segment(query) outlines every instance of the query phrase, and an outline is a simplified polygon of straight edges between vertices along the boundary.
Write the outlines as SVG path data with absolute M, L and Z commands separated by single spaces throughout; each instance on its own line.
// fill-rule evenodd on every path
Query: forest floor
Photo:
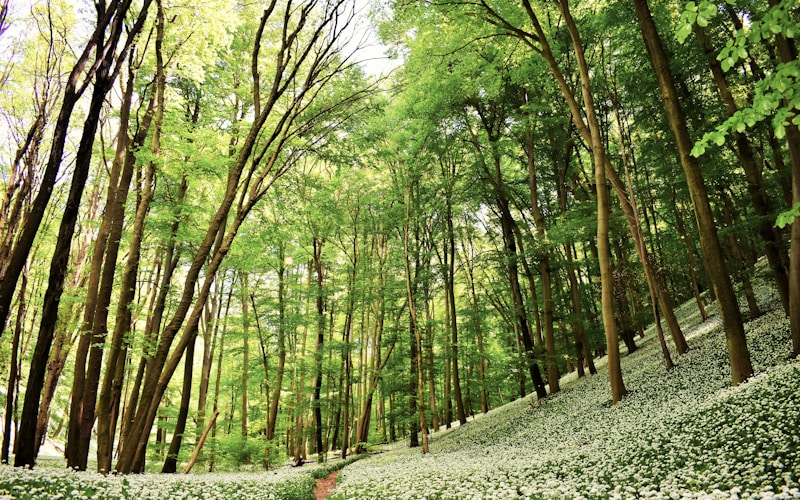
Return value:
M 597 361 L 598 375 L 576 378 L 574 373 L 562 378 L 562 391 L 537 402 L 534 394 L 470 419 L 465 426 L 431 434 L 429 454 L 398 444 L 383 454 L 349 465 L 341 470 L 331 499 L 603 499 L 800 499 L 800 360 L 790 358 L 791 344 L 790 326 L 771 285 L 766 279 L 759 284 L 756 294 L 764 314 L 747 322 L 745 327 L 755 376 L 736 387 L 731 387 L 729 362 L 724 331 L 715 303 L 708 306 L 711 317 L 703 322 L 694 303 L 687 302 L 676 311 L 691 350 L 684 355 L 672 354 L 676 367 L 670 371 L 665 370 L 654 327 L 647 328 L 644 339 L 637 338 L 638 351 L 622 354 L 622 373 L 629 395 L 616 405 L 612 405 L 605 359 Z
M 420 448 L 409 449 L 405 441 L 377 447 L 379 452 L 349 463 L 312 464 L 307 467 L 280 467 L 267 471 L 115 476 L 65 470 L 63 459 L 31 470 L 0 465 L 0 498 L 97 498 L 142 500 L 168 498 L 317 500 L 388 499 L 659 499 L 800 499 L 800 360 L 790 358 L 790 327 L 772 286 L 763 281 L 756 294 L 765 314 L 746 323 L 748 345 L 756 374 L 743 384 L 731 388 L 729 363 L 722 323 L 713 304 L 709 305 L 710 319 L 701 321 L 695 304 L 685 303 L 676 311 L 690 346 L 688 354 L 673 356 L 677 366 L 669 372 L 665 371 L 654 327 L 648 328 L 636 351 L 622 356 L 622 371 L 629 396 L 612 406 L 604 358 L 596 361 L 599 374 L 578 379 L 574 373 L 562 376 L 562 391 L 539 402 L 532 395 L 469 418 L 467 424 L 431 433 L 430 453 L 424 455 Z

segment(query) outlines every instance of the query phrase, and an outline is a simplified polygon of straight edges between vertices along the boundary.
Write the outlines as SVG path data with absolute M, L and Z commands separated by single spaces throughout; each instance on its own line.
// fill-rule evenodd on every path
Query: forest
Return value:
M 564 410 L 589 416 L 601 408 L 636 420 L 630 404 L 652 409 L 665 407 L 655 383 L 695 390 L 698 403 L 716 398 L 703 384 L 736 398 L 771 391 L 787 405 L 781 420 L 792 428 L 738 461 L 749 462 L 770 450 L 769 489 L 800 497 L 800 368 L 800 5 L 794 0 L 521 0 L 397 0 L 368 3 L 360 0 L 25 0 L 0 0 L 0 381 L 2 425 L 0 486 L 16 474 L 54 467 L 124 477 L 136 473 L 271 471 L 293 465 L 286 487 L 307 488 L 305 468 L 328 473 L 394 443 L 420 461 L 432 454 L 432 437 L 445 432 L 443 449 L 472 449 L 494 432 L 488 416 L 529 413 L 525 433 L 549 432 Z M 648 488 L 561 491 L 543 480 L 540 488 L 479 498 L 628 498 Z M 468 498 L 469 494 L 438 492 L 434 484 L 418 498 Z M 358 479 L 342 483 L 342 498 L 357 498 Z M 595 423 L 562 425 L 586 436 Z M 585 402 L 552 409 L 586 390 Z M 359 460 L 352 470 L 369 470 L 370 460 Z M 721 490 L 734 496 L 735 481 Z

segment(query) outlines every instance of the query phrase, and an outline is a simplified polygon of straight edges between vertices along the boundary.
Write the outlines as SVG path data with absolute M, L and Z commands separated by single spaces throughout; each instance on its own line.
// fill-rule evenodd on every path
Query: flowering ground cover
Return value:
M 767 286 L 759 291 L 760 302 L 773 305 L 773 310 L 747 324 L 748 340 L 756 375 L 745 384 L 731 388 L 724 334 L 718 316 L 700 324 L 696 309 L 689 303 L 678 311 L 692 351 L 675 359 L 677 366 L 670 374 L 664 369 L 652 327 L 636 352 L 622 358 L 623 375 L 631 395 L 612 407 L 607 377 L 600 362 L 600 375 L 581 379 L 565 376 L 562 392 L 539 404 L 527 397 L 470 420 L 467 425 L 433 434 L 430 455 L 397 443 L 385 452 L 347 465 L 339 475 L 332 499 L 466 499 L 561 498 L 570 499 L 641 498 L 664 499 L 697 498 L 800 498 L 800 362 L 789 359 L 790 338 L 788 321 L 778 309 L 774 295 Z M 316 478 L 324 477 L 346 463 L 324 467 L 281 468 L 276 471 L 216 474 L 104 476 L 43 467 L 32 471 L 0 466 L 0 498 L 86 498 L 311 499 Z
M 31 499 L 85 499 L 89 498 L 108 499 L 244 499 L 297 500 L 312 498 L 315 481 L 306 469 L 283 468 L 279 471 L 180 475 L 164 474 L 147 474 L 123 476 L 105 476 L 92 472 L 74 472 L 64 469 L 42 468 L 28 470 L 3 466 L 0 470 L 0 499 L 12 498 Z
M 623 359 L 623 375 L 631 396 L 612 407 L 606 373 L 565 384 L 563 392 L 532 408 L 531 399 L 519 400 L 473 420 L 460 429 L 433 436 L 430 455 L 423 456 L 418 449 L 396 449 L 345 468 L 332 498 L 396 499 L 617 498 L 800 498 L 800 363 L 789 360 L 790 340 L 788 321 L 777 309 L 747 324 L 748 340 L 756 376 L 738 387 L 731 388 L 724 334 L 718 316 L 700 324 L 690 304 L 679 311 L 692 351 L 675 359 L 678 366 L 669 374 L 660 362 L 660 352 L 651 330 L 641 349 Z M 760 290 L 762 300 L 776 304 L 768 289 Z

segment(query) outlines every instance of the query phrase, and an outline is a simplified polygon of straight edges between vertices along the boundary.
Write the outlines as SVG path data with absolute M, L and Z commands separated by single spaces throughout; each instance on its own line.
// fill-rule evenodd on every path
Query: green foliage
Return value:
M 779 64 L 762 79 L 757 81 L 753 88 L 751 104 L 735 113 L 712 131 L 705 134 L 694 146 L 692 155 L 698 157 L 705 153 L 710 144 L 723 145 L 727 134 L 734 132 L 740 133 L 769 118 L 776 137 L 782 140 L 785 136 L 785 129 L 789 124 L 800 125 L 800 61 L 796 60 Z M 751 18 L 749 23 L 737 31 L 734 37 L 728 40 L 717 56 L 723 70 L 727 72 L 751 56 L 750 52 L 763 43 L 772 44 L 777 35 L 793 40 L 800 31 L 796 2 L 792 0 L 784 0 L 769 8 L 759 18 Z M 691 32 L 694 23 L 702 27 L 707 26 L 709 20 L 717 11 L 716 3 L 705 0 L 699 3 L 688 2 L 681 16 L 681 24 L 676 33 L 679 41 L 684 42 Z
M 261 464 L 265 463 L 265 443 L 263 439 L 252 437 L 245 437 L 240 434 L 234 433 L 217 437 L 217 448 L 220 458 L 228 464 L 236 468 L 243 466 L 254 464 Z
M 775 227 L 783 228 L 793 223 L 793 222 L 796 217 L 800 217 L 800 203 L 796 203 L 792 208 L 786 211 L 779 214 L 775 223 Z

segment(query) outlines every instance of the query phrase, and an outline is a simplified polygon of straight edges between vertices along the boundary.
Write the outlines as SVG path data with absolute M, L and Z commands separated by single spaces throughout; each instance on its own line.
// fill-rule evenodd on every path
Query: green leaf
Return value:
M 709 23 L 707 19 L 701 14 L 700 13 L 697 17 L 697 24 L 701 27 L 707 27 Z
M 691 24 L 686 23 L 681 26 L 676 33 L 676 37 L 679 43 L 684 43 L 686 39 L 692 33 L 692 28 Z
M 748 56 L 747 50 L 743 47 L 739 47 L 738 52 L 738 57 L 741 59 L 746 59 Z
M 781 213 L 778 215 L 775 223 L 775 227 L 783 228 L 792 223 L 796 217 L 800 217 L 800 202 L 798 202 L 790 209 Z
M 782 140 L 785 136 L 785 127 L 783 124 L 779 124 L 777 125 L 776 125 L 774 130 L 775 136 L 777 139 Z
M 701 142 L 697 142 L 692 149 L 691 154 L 694 157 L 698 158 L 704 154 L 706 149 L 705 143 Z

